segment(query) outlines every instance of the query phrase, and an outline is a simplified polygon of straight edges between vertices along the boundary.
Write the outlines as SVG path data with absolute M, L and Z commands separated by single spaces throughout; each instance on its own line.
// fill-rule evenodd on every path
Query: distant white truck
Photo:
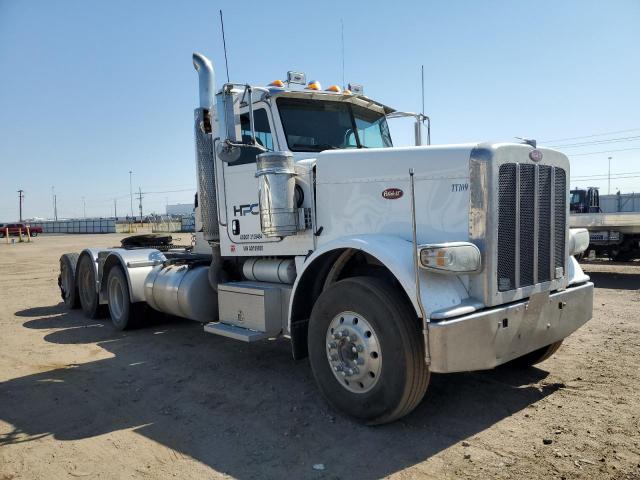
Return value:
M 425 115 L 399 112 L 362 94 L 333 86 L 323 91 L 318 82 L 306 82 L 304 74 L 289 72 L 287 81 L 275 81 L 264 87 L 226 83 L 216 94 L 212 63 L 196 53 L 192 58 L 200 80 L 200 105 L 195 111 L 197 179 L 196 242 L 194 249 L 175 249 L 166 244 L 151 248 L 133 238 L 125 248 L 91 248 L 61 257 L 60 285 L 65 302 L 72 307 L 80 305 L 88 317 L 97 317 L 106 306 L 115 327 L 122 330 L 142 321 L 141 310 L 149 308 L 204 323 L 204 331 L 248 343 L 281 336 L 291 339 L 294 359 L 308 357 L 320 391 L 334 408 L 373 425 L 392 421 L 412 411 L 424 396 L 431 372 L 442 373 L 490 369 L 510 361 L 528 366 L 550 357 L 566 337 L 591 318 L 593 285 L 573 257 L 588 245 L 587 231 L 568 229 L 568 160 L 562 153 L 525 144 L 480 144 L 421 146 Z M 402 116 L 416 117 L 416 147 L 394 148 L 387 120 Z
M 576 189 L 570 191 L 570 226 L 576 228 L 583 228 L 589 231 L 590 242 L 589 249 L 597 255 L 608 255 L 612 260 L 621 261 L 628 261 L 640 256 L 640 212 L 601 212 L 598 189 L 592 186 L 587 189 Z

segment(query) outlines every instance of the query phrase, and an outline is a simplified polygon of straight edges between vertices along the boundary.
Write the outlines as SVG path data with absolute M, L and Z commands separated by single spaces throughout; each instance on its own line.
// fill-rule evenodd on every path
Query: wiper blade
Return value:
M 339 148 L 335 146 L 330 144 L 308 145 L 306 144 L 294 144 L 293 146 L 297 148 L 301 148 L 311 150 L 309 151 L 321 152 L 319 151 L 337 149 Z

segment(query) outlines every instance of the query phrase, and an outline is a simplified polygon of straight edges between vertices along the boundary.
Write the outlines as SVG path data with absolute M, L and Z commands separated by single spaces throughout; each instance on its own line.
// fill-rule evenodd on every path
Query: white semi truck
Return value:
M 249 343 L 280 336 L 290 339 L 295 360 L 308 357 L 320 391 L 333 407 L 372 425 L 396 420 L 413 410 L 425 395 L 431 372 L 442 373 L 490 369 L 507 362 L 528 366 L 546 359 L 558 349 L 562 340 L 591 318 L 593 286 L 574 258 L 588 246 L 588 232 L 568 229 L 569 162 L 564 154 L 532 144 L 476 144 L 421 146 L 425 115 L 399 112 L 365 96 L 360 88 L 321 87 L 317 81 L 307 83 L 302 73 L 289 72 L 287 81 L 275 81 L 265 87 L 227 83 L 216 93 L 212 63 L 200 53 L 192 56 L 199 78 L 199 107 L 194 110 L 197 175 L 196 245 L 192 250 L 148 246 L 133 239 L 121 248 L 92 248 L 62 256 L 59 282 L 66 305 L 80 308 L 92 319 L 108 308 L 115 329 L 126 329 L 141 322 L 141 309 L 152 309 L 203 323 L 206 332 Z M 386 120 L 403 116 L 415 116 L 416 147 L 394 148 Z

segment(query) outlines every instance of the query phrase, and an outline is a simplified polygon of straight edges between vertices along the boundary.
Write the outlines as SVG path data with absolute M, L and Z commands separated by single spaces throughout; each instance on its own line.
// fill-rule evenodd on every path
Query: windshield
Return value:
M 570 204 L 575 204 L 584 203 L 584 198 L 585 192 L 580 190 L 575 190 L 577 191 L 571 191 Z
M 314 100 L 282 97 L 277 100 L 278 108 L 289 149 L 293 151 L 321 151 L 329 149 L 392 147 L 392 143 L 387 123 L 384 114 L 345 102 L 334 101 Z

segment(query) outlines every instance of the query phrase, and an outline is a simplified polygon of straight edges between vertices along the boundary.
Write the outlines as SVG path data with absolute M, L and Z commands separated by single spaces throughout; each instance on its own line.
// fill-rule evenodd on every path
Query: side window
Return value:
M 256 142 L 268 150 L 274 150 L 273 138 L 268 119 L 265 109 L 262 108 L 254 110 L 254 122 Z M 240 116 L 242 141 L 248 143 L 251 138 L 250 122 L 248 113 L 245 113 Z M 243 152 L 239 160 L 231 164 L 232 166 L 253 163 L 256 161 L 255 156 L 247 152 Z

